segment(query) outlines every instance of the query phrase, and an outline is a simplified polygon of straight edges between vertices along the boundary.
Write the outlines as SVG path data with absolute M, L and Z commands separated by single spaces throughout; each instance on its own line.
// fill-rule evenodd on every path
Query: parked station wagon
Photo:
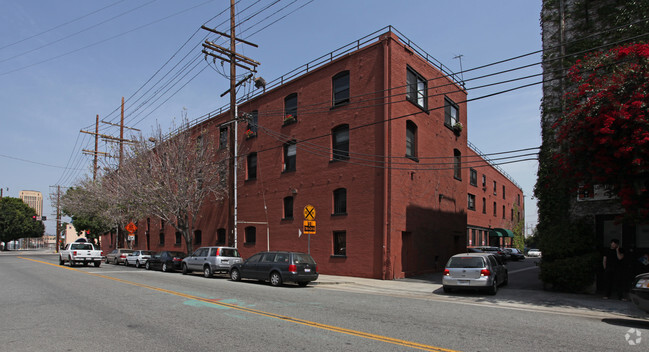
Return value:
M 316 263 L 310 255 L 305 253 L 275 251 L 277 252 L 262 252 L 255 254 L 242 263 L 234 264 L 230 271 L 230 279 L 237 282 L 243 278 L 250 279 L 255 279 L 263 281 L 268 281 L 274 286 L 279 286 L 286 282 L 294 282 L 301 286 L 306 286 L 309 282 L 317 280 L 318 276 Z

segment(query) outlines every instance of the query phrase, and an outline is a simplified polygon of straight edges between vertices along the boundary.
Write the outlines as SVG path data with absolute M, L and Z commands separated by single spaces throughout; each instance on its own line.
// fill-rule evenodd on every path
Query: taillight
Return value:
M 491 274 L 489 270 L 487 269 L 482 269 L 480 273 L 482 277 L 483 276 L 490 276 Z
M 100 256 L 103 256 L 104 254 L 102 250 L 100 253 Z
M 289 267 L 289 272 L 296 274 L 297 272 L 297 266 L 294 264 L 290 264 Z
M 76 256 L 77 255 L 77 251 L 73 251 L 73 256 Z
M 449 269 L 445 269 L 444 271 L 444 275 L 446 276 L 450 276 L 450 272 Z
M 120 258 L 126 258 L 126 254 L 122 254 L 121 253 Z
M 182 261 L 182 258 L 174 257 L 173 260 L 175 262 Z

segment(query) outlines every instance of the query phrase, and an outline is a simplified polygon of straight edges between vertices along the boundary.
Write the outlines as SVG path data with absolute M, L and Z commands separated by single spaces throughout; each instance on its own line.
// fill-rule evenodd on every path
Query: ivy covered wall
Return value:
M 544 0 L 541 15 L 541 24 L 544 54 L 543 59 L 544 77 L 541 126 L 542 132 L 542 143 L 539 158 L 538 180 L 534 190 L 539 210 L 539 220 L 537 231 L 543 256 L 541 268 L 541 279 L 553 289 L 572 291 L 592 291 L 599 262 L 598 246 L 595 240 L 595 214 L 620 214 L 622 209 L 617 201 L 590 202 L 587 206 L 578 205 L 576 187 L 560 176 L 558 166 L 552 155 L 559 149 L 552 126 L 564 112 L 563 94 L 573 88 L 567 77 L 568 69 L 589 52 L 607 50 L 617 45 L 631 42 L 648 41 L 649 35 L 649 1 L 643 0 Z

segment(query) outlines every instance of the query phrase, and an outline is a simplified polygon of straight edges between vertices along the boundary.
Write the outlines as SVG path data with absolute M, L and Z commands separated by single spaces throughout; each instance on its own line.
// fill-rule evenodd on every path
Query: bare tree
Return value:
M 122 204 L 128 208 L 128 213 L 134 212 L 143 216 L 153 215 L 170 224 L 183 235 L 188 251 L 193 251 L 192 237 L 199 212 L 207 200 L 216 201 L 222 199 L 227 193 L 226 172 L 227 160 L 219 157 L 218 152 L 209 135 L 199 127 L 191 129 L 186 118 L 180 127 L 172 134 L 166 136 L 158 125 L 151 138 L 141 138 L 126 151 L 125 160 L 116 174 L 114 188 L 122 199 Z M 124 202 L 124 197 L 129 200 Z

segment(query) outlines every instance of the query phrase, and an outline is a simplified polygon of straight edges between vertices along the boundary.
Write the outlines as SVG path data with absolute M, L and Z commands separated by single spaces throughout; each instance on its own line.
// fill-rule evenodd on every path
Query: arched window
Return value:
M 411 158 L 417 158 L 417 127 L 415 123 L 411 121 L 406 121 L 406 157 Z
M 285 105 L 284 124 L 294 123 L 297 119 L 297 115 L 298 111 L 297 112 L 298 98 L 297 93 L 293 93 L 284 98 L 284 103 Z
M 458 149 L 454 149 L 454 177 L 459 180 L 461 180 L 461 153 Z
M 332 160 L 349 160 L 349 125 L 345 124 L 335 127 L 332 131 Z
M 346 198 L 346 188 L 340 188 L 333 191 L 333 215 L 347 215 Z
M 350 99 L 350 90 L 349 75 L 349 71 L 343 71 L 333 76 L 332 81 L 333 93 L 332 91 L 333 99 L 333 107 L 349 103 Z

